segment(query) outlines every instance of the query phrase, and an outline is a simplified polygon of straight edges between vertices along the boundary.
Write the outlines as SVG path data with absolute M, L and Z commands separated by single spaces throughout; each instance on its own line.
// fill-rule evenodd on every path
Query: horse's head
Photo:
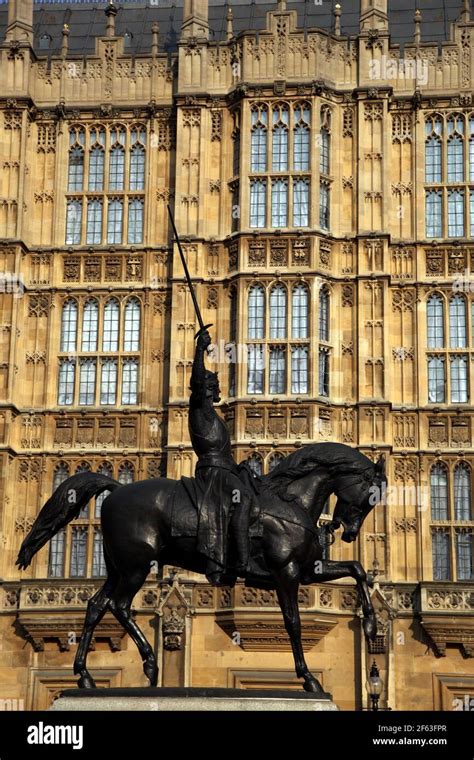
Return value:
M 349 543 L 355 540 L 366 517 L 372 510 L 376 504 L 381 501 L 385 490 L 387 479 L 385 473 L 385 457 L 381 455 L 378 461 L 357 475 L 353 473 L 342 473 L 338 476 L 335 491 L 337 500 L 330 529 L 338 529 L 342 524 L 343 530 L 342 539 Z

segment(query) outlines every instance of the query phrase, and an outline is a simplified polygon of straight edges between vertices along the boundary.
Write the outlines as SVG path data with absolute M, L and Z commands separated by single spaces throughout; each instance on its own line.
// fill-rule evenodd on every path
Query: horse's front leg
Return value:
M 327 699 L 332 697 L 324 691 L 320 683 L 310 671 L 306 663 L 301 638 L 301 623 L 298 604 L 299 574 L 298 566 L 294 563 L 290 563 L 284 568 L 274 573 L 277 594 L 284 620 L 285 627 L 290 639 L 295 663 L 296 676 L 304 679 L 304 690 L 316 693 L 321 698 Z
M 351 577 L 355 579 L 359 593 L 360 600 L 364 617 L 363 622 L 364 632 L 367 640 L 374 640 L 377 632 L 377 622 L 369 590 L 367 579 L 367 574 L 362 565 L 357 561 L 341 561 L 319 560 L 314 563 L 313 582 L 325 582 L 339 579 L 345 577 Z

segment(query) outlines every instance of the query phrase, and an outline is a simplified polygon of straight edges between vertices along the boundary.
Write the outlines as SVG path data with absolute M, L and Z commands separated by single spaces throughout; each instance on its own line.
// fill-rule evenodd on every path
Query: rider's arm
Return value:
M 208 332 L 204 331 L 199 333 L 197 340 L 195 355 L 193 364 L 190 384 L 191 392 L 191 403 L 196 404 L 202 403 L 206 397 L 206 389 L 204 356 L 207 348 L 211 343 L 211 339 Z

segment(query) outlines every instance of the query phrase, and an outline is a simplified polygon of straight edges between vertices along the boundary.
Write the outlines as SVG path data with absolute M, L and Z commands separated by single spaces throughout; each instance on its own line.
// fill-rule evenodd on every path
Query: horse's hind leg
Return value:
M 121 577 L 110 601 L 110 609 L 137 646 L 143 662 L 143 670 L 150 682 L 150 686 L 156 686 L 158 678 L 158 668 L 156 658 L 152 648 L 139 627 L 133 619 L 131 613 L 131 604 L 135 595 L 143 585 L 149 572 L 149 564 L 145 568 L 135 569 L 130 575 Z
M 98 592 L 89 599 L 82 633 L 75 659 L 73 671 L 75 675 L 79 675 L 78 684 L 79 688 L 95 688 L 96 685 L 86 666 L 87 657 L 94 630 L 106 612 L 110 597 L 114 589 L 117 582 L 117 577 L 113 574 L 109 574 L 107 580 Z

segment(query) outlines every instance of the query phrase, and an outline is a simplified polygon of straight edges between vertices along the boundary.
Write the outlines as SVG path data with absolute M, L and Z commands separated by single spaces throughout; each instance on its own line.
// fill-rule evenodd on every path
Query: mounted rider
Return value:
M 195 483 L 199 493 L 198 550 L 208 558 L 206 576 L 213 585 L 234 583 L 237 576 L 244 576 L 248 569 L 249 555 L 249 518 L 253 494 L 248 486 L 249 468 L 236 464 L 232 455 L 229 433 L 225 424 L 214 408 L 214 403 L 220 402 L 220 391 L 217 373 L 206 370 L 204 359 L 207 349 L 212 342 L 208 330 L 204 327 L 198 333 L 190 385 L 191 393 L 189 407 L 189 431 L 193 448 L 198 457 L 195 475 Z M 233 540 L 236 557 L 234 563 L 228 553 L 228 537 Z

